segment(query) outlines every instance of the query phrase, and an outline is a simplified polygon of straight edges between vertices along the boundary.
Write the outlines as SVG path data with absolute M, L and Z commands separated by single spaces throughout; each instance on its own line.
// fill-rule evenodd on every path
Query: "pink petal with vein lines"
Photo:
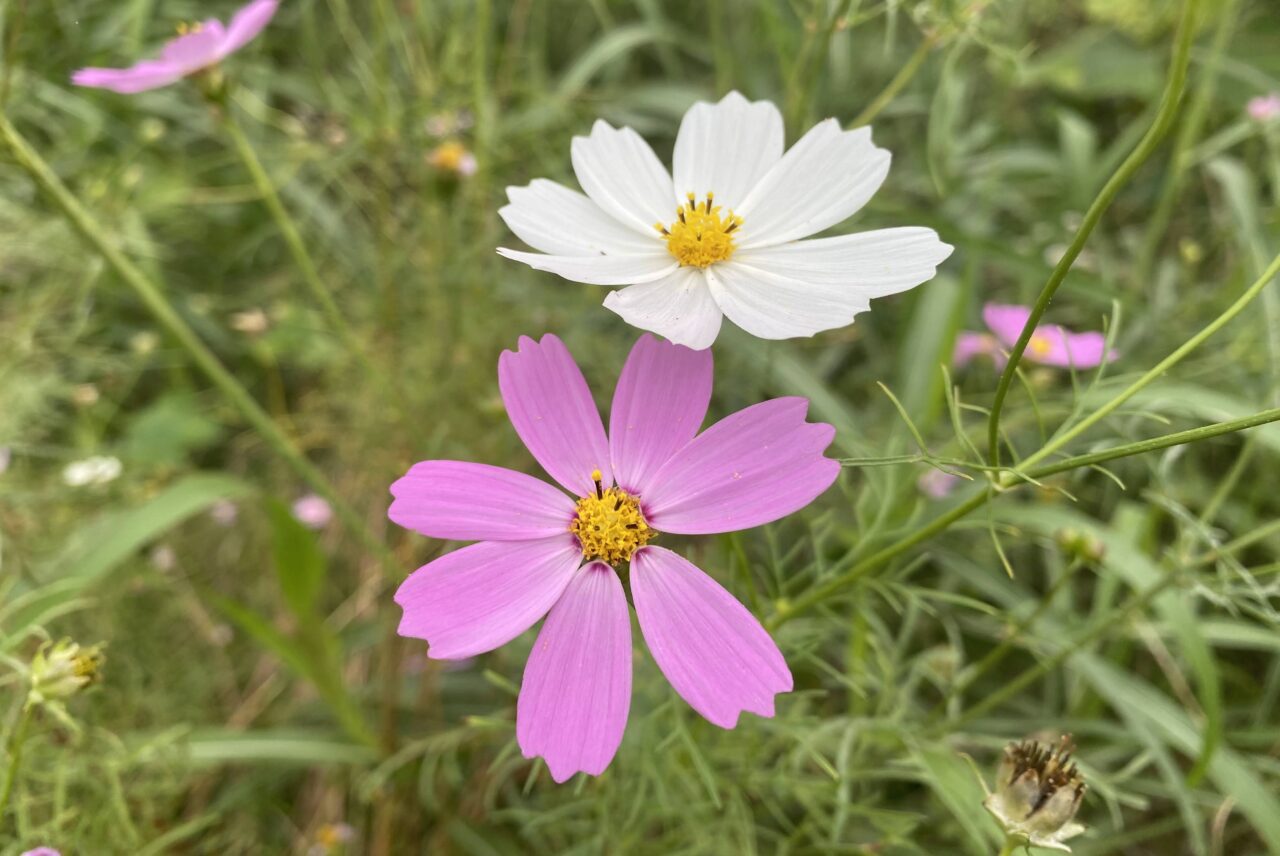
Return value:
M 395 498 L 387 514 L 392 521 L 429 537 L 453 540 L 524 540 L 548 537 L 567 532 L 576 512 L 574 501 L 549 484 L 519 472 L 489 465 L 455 461 L 427 461 L 416 464 L 390 487 Z
M 631 586 L 636 612 L 646 644 L 667 680 L 694 709 L 712 723 L 727 729 L 736 727 L 741 710 L 767 717 L 774 716 L 774 695 L 792 690 L 793 680 L 782 654 L 756 618 L 737 600 L 701 570 L 678 555 L 661 547 L 644 547 L 632 557 Z
M 735 531 L 769 523 L 806 506 L 829 487 L 839 475 L 840 463 L 821 454 L 834 438 L 834 428 L 824 423 L 805 423 L 808 400 L 796 397 L 774 399 L 746 408 L 716 423 L 679 451 L 652 477 L 653 486 L 642 499 L 648 521 L 659 531 L 683 534 L 704 534 Z
M 600 416 L 583 375 L 564 344 L 558 337 L 547 333 L 540 342 L 521 336 L 517 352 L 503 351 L 499 361 L 499 386 L 512 424 L 528 449 L 549 475 L 578 497 L 585 496 L 595 490 L 590 475 L 596 469 L 601 470 L 606 485 L 612 484 L 608 443 Z
M 609 438 L 614 476 L 620 487 L 643 498 L 651 485 L 652 477 L 665 462 L 696 435 L 706 414 L 712 390 L 713 362 L 710 350 L 697 351 L 659 340 L 649 334 L 643 334 L 633 347 L 619 378 L 611 408 Z
M 630 705 L 632 648 L 630 620 L 625 596 L 619 579 L 610 567 L 597 561 L 578 571 L 544 623 L 526 666 L 517 706 L 517 739 L 524 757 L 543 756 L 556 782 L 563 782 L 579 771 L 598 776 L 615 756 L 624 733 Z
M 459 659 L 490 651 L 512 640 L 536 623 L 558 601 L 581 562 L 581 552 L 572 536 L 567 533 L 552 538 L 518 542 L 483 542 L 454 551 L 418 569 L 401 584 L 394 598 L 404 611 L 399 628 L 400 635 L 428 640 L 429 656 L 436 659 Z

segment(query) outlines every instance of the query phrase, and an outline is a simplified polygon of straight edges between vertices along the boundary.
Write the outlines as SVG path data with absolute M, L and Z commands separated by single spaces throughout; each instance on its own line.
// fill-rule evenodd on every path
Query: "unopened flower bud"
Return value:
M 1068 556 L 1092 563 L 1100 562 L 1105 556 L 1106 549 L 1104 544 L 1098 539 L 1087 533 L 1071 528 L 1064 528 L 1055 533 L 1055 539 L 1059 546 Z
M 41 704 L 51 702 L 60 702 L 78 693 L 99 680 L 104 659 L 100 645 L 84 647 L 65 638 L 51 646 L 45 645 L 36 654 L 31 663 L 29 704 Z
M 1071 758 L 1075 748 L 1069 736 L 1063 736 L 1057 748 L 1031 740 L 1008 744 L 997 775 L 996 789 L 983 803 L 1007 834 L 1033 846 L 1071 852 L 1064 842 L 1082 832 L 1084 827 L 1073 820 L 1087 786 Z

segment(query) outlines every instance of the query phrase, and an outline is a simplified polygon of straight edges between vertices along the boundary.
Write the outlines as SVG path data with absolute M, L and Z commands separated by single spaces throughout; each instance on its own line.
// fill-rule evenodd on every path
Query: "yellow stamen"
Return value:
M 1035 356 L 1042 357 L 1047 356 L 1051 351 L 1053 347 L 1052 343 L 1046 336 L 1040 335 L 1033 335 L 1028 344 L 1031 350 Z
M 602 473 L 597 469 L 591 474 L 596 490 L 591 494 L 580 499 L 577 504 L 577 514 L 569 529 L 577 538 L 587 561 L 600 559 L 613 566 L 629 560 L 634 552 L 658 534 L 645 521 L 637 498 L 616 487 L 603 488 Z
M 725 261 L 731 257 L 734 251 L 733 233 L 742 226 L 743 220 L 731 211 L 722 216 L 720 206 L 713 205 L 713 194 L 709 192 L 700 204 L 693 193 L 689 193 L 687 203 L 678 207 L 676 220 L 668 226 L 658 223 L 654 226 L 663 236 L 669 251 L 683 266 L 705 268 L 716 262 Z
M 180 22 L 176 28 L 179 35 L 187 35 L 201 32 L 203 28 L 203 24 L 200 22 L 189 23 L 185 22 Z

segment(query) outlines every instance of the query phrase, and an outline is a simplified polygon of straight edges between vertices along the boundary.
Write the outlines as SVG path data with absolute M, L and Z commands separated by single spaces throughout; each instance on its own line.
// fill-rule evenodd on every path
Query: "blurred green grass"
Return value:
M 1276 427 L 1114 464 L 1116 480 L 1085 470 L 999 503 L 779 633 L 798 686 L 772 721 L 750 717 L 728 734 L 693 715 L 640 650 L 630 725 L 620 755 L 603 778 L 557 786 L 514 747 L 514 699 L 530 636 L 457 669 L 424 660 L 422 644 L 393 636 L 398 613 L 378 562 L 334 525 L 319 534 L 320 558 L 296 568 L 272 556 L 286 526 L 269 508 L 306 490 L 222 400 L 13 163 L 0 158 L 0 441 L 14 456 L 0 483 L 0 653 L 24 662 L 43 633 L 109 644 L 104 684 L 73 704 L 79 736 L 48 723 L 30 743 L 1 854 L 49 842 L 67 853 L 312 853 L 327 823 L 353 826 L 346 853 L 993 853 L 999 845 L 963 751 L 989 774 L 1002 743 L 1032 733 L 1074 732 L 1090 786 L 1077 853 L 1280 853 L 1280 595 Z M 85 64 L 123 64 L 155 48 L 179 22 L 230 13 L 234 3 L 1 2 L 9 116 L 235 373 L 411 570 L 438 549 L 385 523 L 386 486 L 414 460 L 448 456 L 534 469 L 507 422 L 496 388 L 496 357 L 520 335 L 555 331 L 567 340 L 599 395 L 610 388 L 635 332 L 598 305 L 604 293 L 501 261 L 492 249 L 513 242 L 496 216 L 505 186 L 544 176 L 572 183 L 567 144 L 597 116 L 641 130 L 665 160 L 686 106 L 733 88 L 783 107 L 790 141 L 824 115 L 852 121 L 920 49 L 923 65 L 872 124 L 895 161 L 886 186 L 845 229 L 929 224 L 958 249 L 935 282 L 879 304 L 852 327 L 809 340 L 770 344 L 726 333 L 718 345 L 714 416 L 777 394 L 804 394 L 839 431 L 839 453 L 868 457 L 915 451 L 879 381 L 889 385 L 937 454 L 962 455 L 938 370 L 957 328 L 975 326 L 984 300 L 1031 301 L 1095 193 L 1150 120 L 1162 85 L 1176 5 L 1168 2 L 784 2 L 292 0 L 254 46 L 230 61 L 235 105 L 341 307 L 406 415 L 402 421 L 325 327 L 251 181 L 191 86 L 129 98 L 68 87 L 69 72 Z M 1280 245 L 1280 125 L 1249 120 L 1245 101 L 1280 87 L 1280 23 L 1269 0 L 1218 0 L 1203 12 L 1180 126 L 1109 211 L 1051 309 L 1050 320 L 1086 330 L 1117 316 L 1120 360 L 1095 390 L 1062 374 L 1031 370 L 1005 413 L 1011 443 L 1025 454 L 1077 406 L 1093 406 L 1194 334 L 1257 276 Z M 818 507 L 779 525 L 688 545 L 693 557 L 762 616 L 927 518 L 933 507 L 914 488 L 921 466 L 851 468 Z M 1249 414 L 1280 401 L 1280 298 L 1272 287 L 1257 306 L 1078 449 Z M 429 118 L 465 115 L 479 172 L 462 180 L 431 168 Z M 964 713 L 1095 624 L 1107 631 L 1019 694 L 968 719 Z M 979 363 L 958 375 L 963 433 L 979 444 L 995 378 Z M 63 465 L 96 453 L 120 457 L 123 476 L 96 489 L 64 485 Z M 1102 562 L 1081 563 L 1056 536 L 1069 527 L 1107 546 Z M 1122 611 L 1133 592 L 1172 572 L 1179 585 L 1137 612 Z M 1007 637 L 1014 653 L 955 693 L 958 677 Z M 375 747 L 357 743 L 343 716 L 372 724 Z M 240 509 L 231 527 L 207 514 L 226 498 Z M 266 329 L 247 333 L 233 316 L 258 309 Z M 1054 590 L 1036 623 L 1009 635 Z M 19 672 L 5 669 L 5 716 Z

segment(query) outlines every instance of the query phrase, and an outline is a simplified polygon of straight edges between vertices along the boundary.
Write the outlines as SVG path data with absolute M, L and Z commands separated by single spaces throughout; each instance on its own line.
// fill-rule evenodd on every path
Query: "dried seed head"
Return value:
M 1075 748 L 1069 735 L 1064 735 L 1057 747 L 1028 740 L 1007 745 L 998 771 L 996 789 L 983 804 L 1008 834 L 1024 839 L 1031 845 L 1070 852 L 1063 842 L 1083 831 L 1083 827 L 1073 820 L 1086 788 L 1084 780 L 1072 758 Z

